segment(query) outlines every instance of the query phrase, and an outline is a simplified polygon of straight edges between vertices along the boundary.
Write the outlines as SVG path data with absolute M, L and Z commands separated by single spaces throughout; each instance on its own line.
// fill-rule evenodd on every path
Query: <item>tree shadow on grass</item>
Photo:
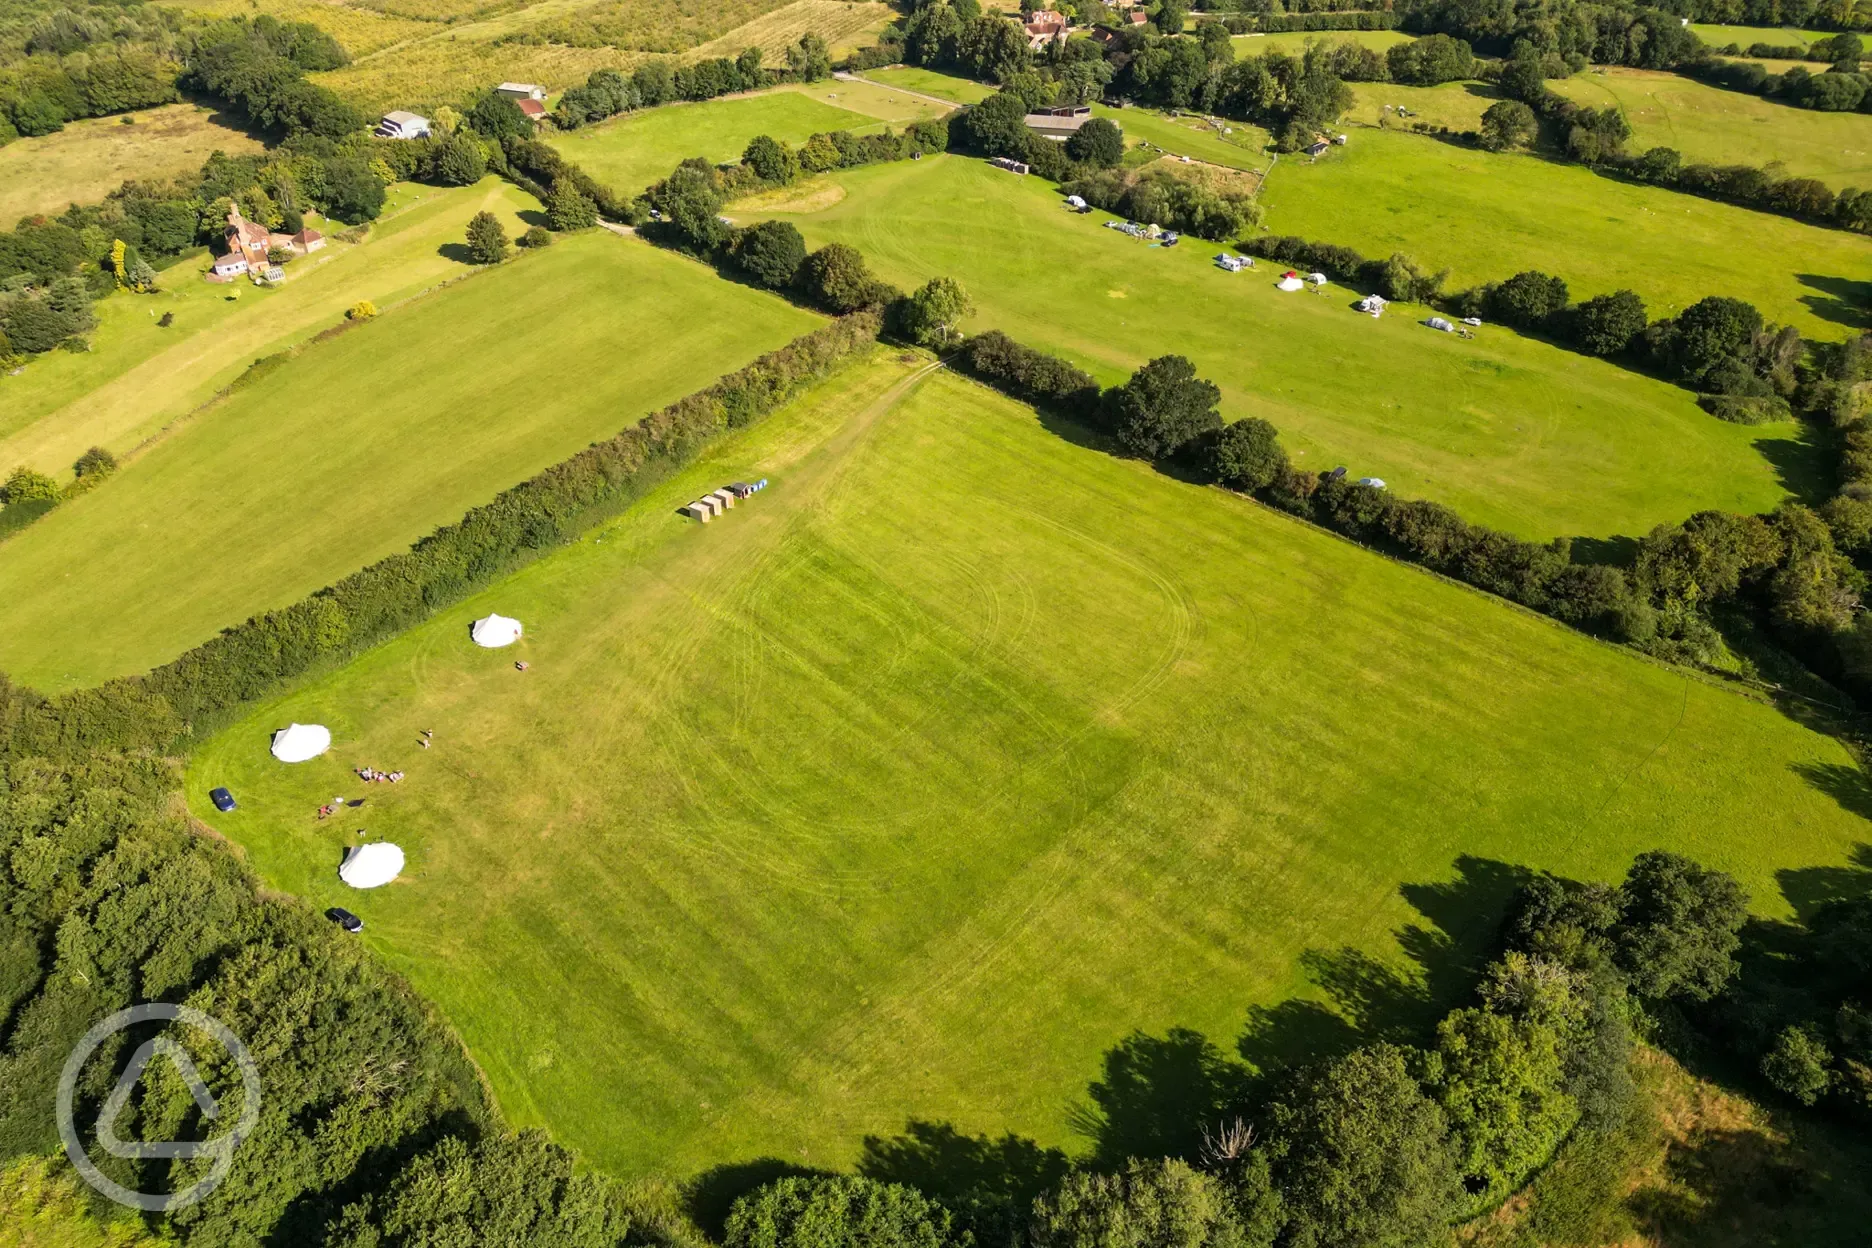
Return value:
M 450 261 L 463 264 L 474 264 L 473 254 L 465 243 L 455 242 L 441 244 L 437 250 L 438 254 Z
M 545 212 L 537 209 L 522 209 L 515 214 L 527 226 L 545 228 L 549 226 L 549 217 Z
M 863 1177 L 910 1186 L 945 1204 L 962 1218 L 982 1248 L 1014 1241 L 1035 1196 L 1059 1182 L 1069 1168 L 1069 1159 L 1061 1151 L 1009 1133 L 997 1139 L 962 1134 L 952 1124 L 912 1120 L 904 1134 L 887 1139 L 867 1135 L 858 1171 Z
M 1829 904 L 1872 895 L 1872 845 L 1862 842 L 1853 849 L 1850 865 L 1841 867 L 1827 866 L 1782 869 L 1776 873 L 1777 882 L 1784 896 L 1803 924 L 1810 922 L 1817 912 Z
M 1577 537 L 1569 539 L 1573 563 L 1579 564 L 1630 568 L 1635 563 L 1639 547 L 1639 538 L 1618 535 L 1610 537 Z
M 1800 273 L 1795 275 L 1798 283 L 1819 293 L 1801 296 L 1799 301 L 1819 319 L 1856 329 L 1863 329 L 1872 326 L 1872 282 L 1856 280 L 1830 275 Z
M 684 1198 L 689 1216 L 713 1241 L 718 1242 L 723 1238 L 726 1219 L 736 1200 L 755 1189 L 789 1176 L 826 1175 L 829 1171 L 800 1165 L 776 1158 L 759 1159 L 717 1166 L 699 1175 L 685 1187 Z
M 1204 1130 L 1246 1097 L 1251 1073 L 1198 1031 L 1178 1027 L 1161 1038 L 1134 1031 L 1105 1055 L 1103 1076 L 1088 1087 L 1089 1104 L 1076 1107 L 1068 1114 L 1073 1128 L 1092 1140 L 1094 1164 L 1113 1169 L 1133 1157 L 1198 1157 Z
M 1792 438 L 1758 438 L 1753 443 L 1754 448 L 1766 459 L 1775 471 L 1778 485 L 1798 500 L 1809 505 L 1818 505 L 1831 495 L 1835 471 L 1836 453 L 1823 443 L 1823 435 L 1813 425 L 1803 422 L 1797 426 L 1797 434 Z

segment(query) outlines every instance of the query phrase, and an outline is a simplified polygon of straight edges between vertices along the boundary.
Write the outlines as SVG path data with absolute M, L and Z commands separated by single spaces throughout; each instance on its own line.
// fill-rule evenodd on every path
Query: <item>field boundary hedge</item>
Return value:
M 344 661 L 407 630 L 618 512 L 691 460 L 720 434 L 752 424 L 875 344 L 882 327 L 882 310 L 865 309 L 840 317 L 512 487 L 414 544 L 282 609 L 257 615 L 146 674 L 49 697 L 0 681 L 0 751 L 12 756 L 69 757 L 99 748 L 174 750 L 189 739 L 204 736 L 293 679 Z

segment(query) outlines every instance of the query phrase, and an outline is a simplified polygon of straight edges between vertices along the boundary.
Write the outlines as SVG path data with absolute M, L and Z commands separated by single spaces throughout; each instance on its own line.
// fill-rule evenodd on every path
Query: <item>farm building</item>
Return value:
M 1316 141 L 1303 150 L 1308 156 L 1316 158 L 1328 150 L 1328 142 L 1322 139 Z
M 431 134 L 429 119 L 407 111 L 395 110 L 383 115 L 374 132 L 379 137 L 408 140 L 427 137 Z
M 503 82 L 496 87 L 496 94 L 517 100 L 529 100 L 541 102 L 546 98 L 546 91 L 541 85 L 530 83 Z
M 523 115 L 536 122 L 545 116 L 547 111 L 543 103 L 538 100 L 529 98 L 517 100 L 516 103 Z
M 1091 118 L 1091 109 L 1087 106 L 1053 108 L 1027 114 L 1024 122 L 1032 133 L 1054 141 L 1063 142 L 1072 137 Z
M 304 255 L 322 249 L 326 245 L 324 236 L 319 231 L 306 228 L 291 236 L 291 247 Z

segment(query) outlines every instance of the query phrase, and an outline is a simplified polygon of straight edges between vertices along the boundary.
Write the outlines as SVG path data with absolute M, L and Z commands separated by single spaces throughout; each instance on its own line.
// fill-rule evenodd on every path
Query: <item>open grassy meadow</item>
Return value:
M 243 282 L 224 285 L 205 282 L 206 251 L 163 272 L 159 294 L 117 294 L 94 305 L 100 321 L 90 353 L 52 352 L 38 358 L 19 376 L 0 376 L 0 465 L 23 464 L 68 477 L 74 460 L 93 444 L 126 453 L 218 392 L 258 358 L 295 345 L 340 322 L 347 307 L 368 298 L 382 310 L 471 271 L 463 254 L 466 223 L 480 209 L 500 217 L 511 238 L 542 218 L 537 203 L 527 194 L 491 176 L 472 188 L 442 189 L 404 183 L 393 187 L 385 213 L 356 244 L 335 237 L 343 226 L 315 221 L 332 235 L 325 249 L 291 263 L 285 286 L 268 290 Z M 158 324 L 165 312 L 176 318 L 167 329 Z
M 1550 868 L 1576 877 L 1614 878 L 1637 851 L 1668 845 L 1736 874 L 1765 915 L 1789 913 L 1780 872 L 1845 863 L 1866 826 L 1825 791 L 1852 770 L 1849 754 L 1770 707 L 1633 656 L 1217 491 L 1189 486 L 1049 433 L 1030 411 L 920 361 L 882 352 L 704 459 L 571 548 L 250 716 L 197 752 L 186 785 L 193 812 L 241 845 L 268 885 L 361 914 L 364 939 L 439 1004 L 517 1124 L 544 1126 L 600 1167 L 684 1175 L 770 1157 L 808 1167 L 859 1161 L 864 1138 L 900 1133 L 914 1119 L 1080 1151 L 1152 1148 L 1149 1106 L 1087 1095 L 1105 1053 L 1138 1032 L 1189 1027 L 1265 1063 L 1273 1055 L 1316 1052 L 1351 1035 L 1420 1022 L 1466 986 L 1465 970 L 1520 869 Z M 334 869 L 360 829 L 409 852 L 409 870 L 381 893 L 345 889 Z M 706 527 L 681 521 L 671 509 L 704 488 L 750 475 L 769 489 Z M 267 757 L 268 733 L 291 720 L 330 725 L 336 745 L 326 757 L 285 768 Z M 522 620 L 526 637 L 513 650 L 479 651 L 468 624 L 490 610 Z M 341 820 L 319 823 L 314 809 L 335 795 L 368 799 Z M 1189 1050 L 1133 1036 L 1134 1053 L 1172 1065 Z M 349 769 L 370 766 L 408 772 L 400 785 L 361 786 Z M 214 813 L 210 786 L 231 785 L 240 809 Z
M 863 75 L 866 80 L 894 86 L 961 105 L 977 103 L 994 93 L 994 88 L 973 80 L 922 67 L 902 66 L 893 68 L 866 70 Z
M 235 157 L 263 150 L 263 145 L 241 130 L 220 123 L 212 109 L 181 102 L 131 114 L 69 122 L 60 131 L 42 137 L 19 139 L 0 147 L 0 228 L 10 229 L 20 218 L 37 213 L 57 214 L 73 203 L 93 203 L 130 180 L 156 180 L 193 172 L 217 149 Z
M 667 175 L 683 159 L 701 155 L 719 163 L 738 159 L 752 137 L 763 134 L 797 145 L 813 134 L 838 130 L 869 132 L 889 124 L 896 128 L 942 111 L 938 107 L 870 82 L 827 82 L 645 110 L 550 138 L 552 145 L 599 180 L 624 193 L 634 193 Z
M 1350 42 L 1376 49 L 1382 52 L 1393 46 L 1410 41 L 1414 36 L 1400 30 L 1376 30 L 1366 31 L 1345 30 L 1341 31 L 1285 32 L 1266 34 L 1250 34 L 1235 36 L 1231 41 L 1238 57 L 1256 55 L 1269 50 L 1277 49 L 1296 56 L 1303 54 L 1309 43 L 1320 42 L 1332 44 Z
M 1499 328 L 1466 342 L 1420 328 L 1421 309 L 1395 308 L 1380 321 L 1354 313 L 1348 292 L 1284 294 L 1275 290 L 1273 267 L 1230 275 L 1209 263 L 1216 246 L 1193 239 L 1174 249 L 1154 248 L 1102 227 L 1105 215 L 1072 215 L 1049 183 L 1002 173 L 977 160 L 947 156 L 851 171 L 835 178 L 843 196 L 811 189 L 794 209 L 769 203 L 757 214 L 730 207 L 734 216 L 780 215 L 794 221 L 814 247 L 836 240 L 857 245 L 884 276 L 906 289 L 941 274 L 962 280 L 975 301 L 974 328 L 997 327 L 1029 343 L 1062 352 L 1110 384 L 1153 356 L 1180 351 L 1223 388 L 1225 417 L 1264 416 L 1275 423 L 1302 466 L 1322 469 L 1342 464 L 1385 479 L 1406 495 L 1434 497 L 1476 520 L 1532 536 L 1637 534 L 1710 505 L 1760 511 L 1783 497 L 1775 462 L 1797 472 L 1800 456 L 1791 424 L 1753 429 L 1719 422 L 1696 408 L 1688 392 Z
M 322 342 L 170 432 L 99 489 L 62 506 L 0 545 L 0 668 L 16 680 L 50 690 L 88 684 L 162 663 L 253 613 L 283 605 L 409 543 L 523 478 L 806 331 L 818 320 L 772 296 L 719 280 L 709 269 L 638 241 L 595 230 L 471 279 Z
M 1741 92 L 1721 89 L 1678 75 L 1653 71 L 1610 68 L 1551 83 L 1552 89 L 1580 103 L 1595 107 L 1615 106 L 1623 113 L 1635 132 L 1627 147 L 1634 152 L 1660 145 L 1675 148 L 1691 163 L 1764 165 L 1778 162 L 1786 174 L 1819 178 L 1834 188 L 1872 186 L 1872 116 L 1854 113 L 1832 113 L 1794 107 Z
M 1653 316 L 1674 312 L 1709 294 L 1749 299 L 1770 319 L 1830 339 L 1872 322 L 1865 309 L 1872 300 L 1872 239 L 1666 190 L 1602 177 L 1581 166 L 1521 154 L 1496 154 L 1410 134 L 1362 129 L 1318 161 L 1282 159 L 1265 179 L 1261 197 L 1269 230 L 1350 246 L 1375 257 L 1402 250 L 1430 267 L 1449 267 L 1455 289 L 1534 268 L 1564 277 L 1576 299 L 1628 286 L 1643 295 Z
M 1736 25 L 1692 23 L 1689 28 L 1705 43 L 1714 48 L 1724 47 L 1733 43 L 1745 50 L 1757 42 L 1779 47 L 1799 46 L 1804 48 L 1819 39 L 1830 37 L 1828 32 L 1807 30 L 1791 27 L 1760 27 Z

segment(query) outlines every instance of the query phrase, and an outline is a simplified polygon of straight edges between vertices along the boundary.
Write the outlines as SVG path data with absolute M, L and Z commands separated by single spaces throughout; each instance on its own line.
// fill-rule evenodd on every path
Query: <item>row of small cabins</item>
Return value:
M 754 482 L 735 482 L 707 494 L 678 509 L 679 514 L 705 523 L 734 505 L 737 500 L 743 500 L 768 486 L 767 478 Z

